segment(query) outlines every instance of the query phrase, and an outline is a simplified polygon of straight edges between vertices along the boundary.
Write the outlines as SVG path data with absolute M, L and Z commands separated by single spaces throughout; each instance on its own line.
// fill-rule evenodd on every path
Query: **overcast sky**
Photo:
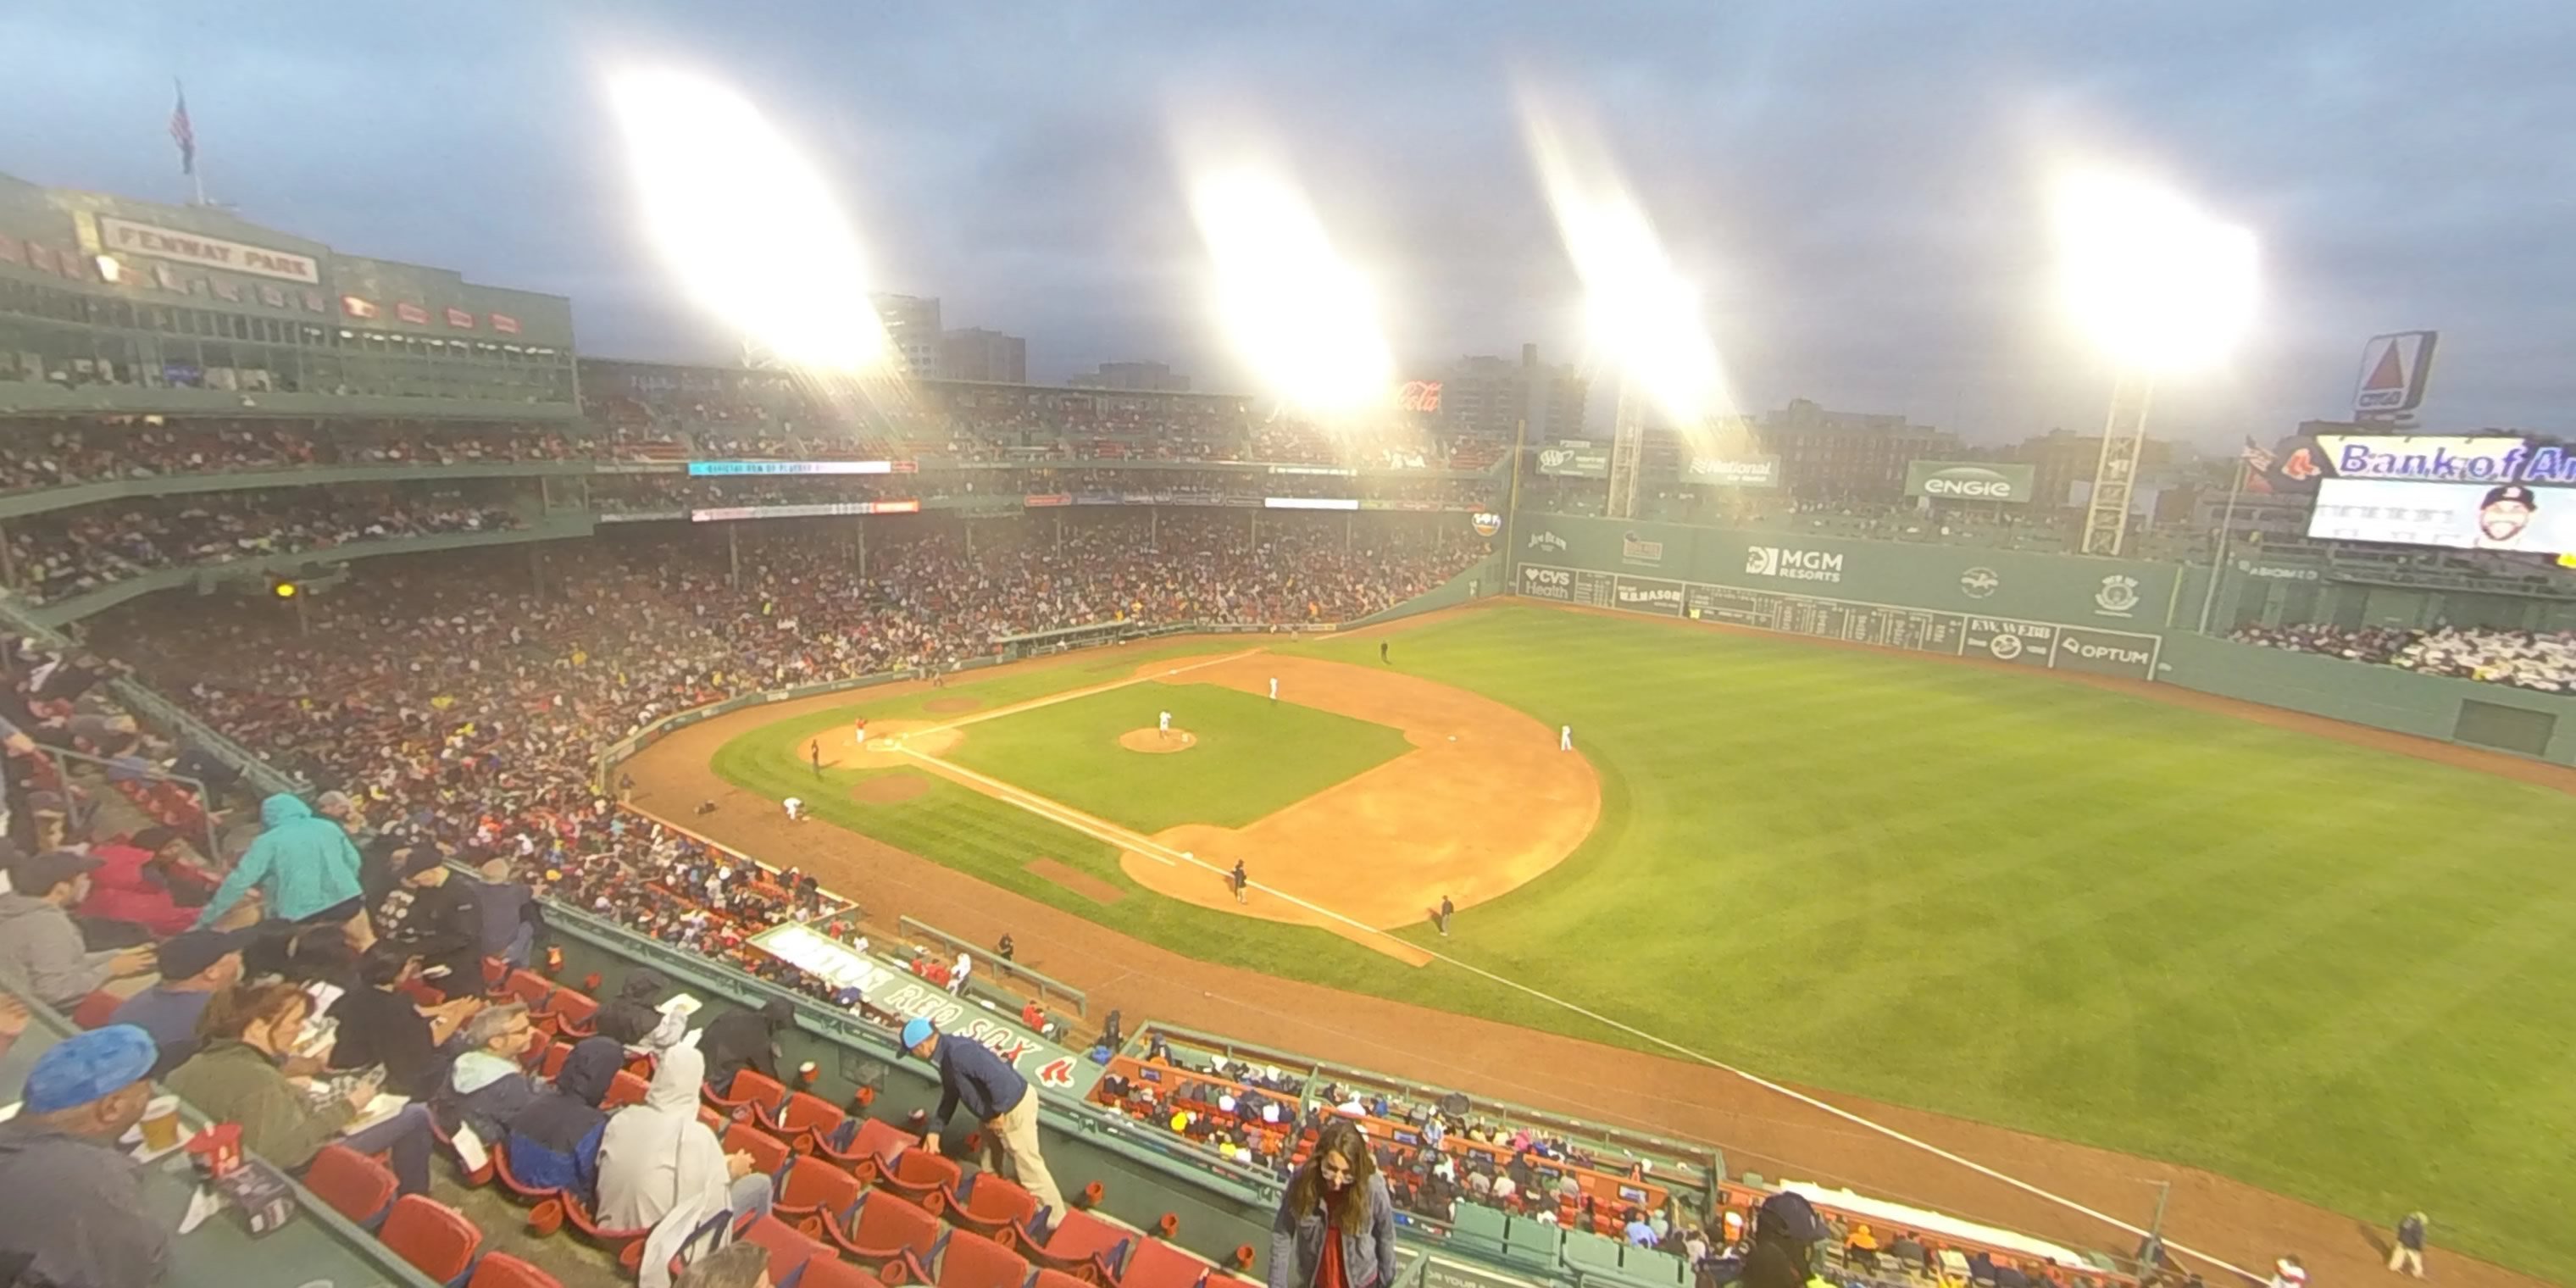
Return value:
M 1107 359 L 1166 358 L 1212 387 L 1241 387 L 1206 315 L 1198 242 L 1181 201 L 1175 138 L 1213 128 L 1293 163 L 1343 250 L 1375 275 L 1406 374 L 1427 375 L 1459 353 L 1578 352 L 1575 282 L 1530 175 L 1514 95 L 1535 90 L 1588 115 L 1698 283 L 1741 403 L 1756 410 L 1802 395 L 1843 410 L 1900 411 L 1985 441 L 2099 424 L 2111 378 L 2053 311 L 2042 197 L 2055 166 L 2105 158 L 2170 179 L 2262 238 L 2265 299 L 2257 332 L 2225 370 L 2158 390 L 2156 429 L 2214 444 L 2348 408 L 2362 340 L 2380 330 L 2443 331 L 2425 424 L 2576 430 L 2576 4 L 2130 3 L 2107 0 L 1623 4 L 1605 0 L 1190 4 L 833 0 L 589 4 L 472 0 L 408 6 L 293 0 L 13 0 L 0 6 L 0 170 L 40 183 L 175 200 L 186 193 L 166 131 L 173 75 L 185 78 L 211 194 L 251 218 L 362 254 L 456 268 L 475 281 L 569 294 L 585 354 L 686 359 L 725 357 L 732 342 L 681 302 L 641 238 L 600 85 L 606 68 L 671 61 L 736 83 L 812 152 L 844 200 L 883 288 L 943 297 L 948 326 L 984 325 L 1028 337 L 1032 378 L 1051 382 Z M 792 273 L 798 252 L 745 223 L 738 254 Z

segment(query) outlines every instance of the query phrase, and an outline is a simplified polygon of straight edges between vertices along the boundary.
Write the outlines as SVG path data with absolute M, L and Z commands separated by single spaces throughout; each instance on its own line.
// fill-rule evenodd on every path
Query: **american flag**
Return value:
M 2245 441 L 2241 454 L 2241 458 L 2247 466 L 2258 472 L 2270 470 L 2274 462 L 2274 455 L 2249 437 Z
M 177 91 L 176 105 L 169 121 L 169 133 L 181 152 L 183 174 L 194 176 L 195 141 L 184 95 L 184 87 L 173 81 Z

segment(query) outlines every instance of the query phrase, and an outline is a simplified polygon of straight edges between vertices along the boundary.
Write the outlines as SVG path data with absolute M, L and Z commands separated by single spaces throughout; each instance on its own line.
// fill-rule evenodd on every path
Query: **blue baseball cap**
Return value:
M 907 1052 L 918 1046 L 933 1035 L 934 1027 L 929 1019 L 916 1017 L 907 1021 L 901 1030 L 901 1044 Z
M 30 1114 L 46 1114 L 94 1102 L 147 1078 L 157 1058 L 157 1045 L 146 1031 L 134 1025 L 113 1025 L 75 1035 L 42 1052 L 30 1070 L 23 1093 L 23 1111 Z

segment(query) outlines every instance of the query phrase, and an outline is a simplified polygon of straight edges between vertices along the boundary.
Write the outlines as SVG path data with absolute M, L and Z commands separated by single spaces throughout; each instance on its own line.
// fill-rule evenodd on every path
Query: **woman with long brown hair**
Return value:
M 1291 1177 L 1273 1224 L 1267 1288 L 1382 1288 L 1397 1266 L 1394 1215 L 1387 1183 L 1378 1171 L 1365 1134 L 1349 1119 L 1333 1116 L 1327 1119 L 1305 1164 Z
M 297 1048 L 313 1008 L 311 997 L 293 983 L 236 984 L 214 995 L 199 1022 L 200 1050 L 170 1073 L 164 1085 L 214 1120 L 239 1124 L 243 1148 L 280 1167 L 300 1172 L 325 1145 L 336 1140 L 364 1153 L 391 1152 L 391 1166 L 405 1194 L 427 1190 L 432 1141 L 427 1108 L 409 1104 L 385 1120 L 351 1133 L 347 1129 L 375 1099 L 383 1082 L 381 1071 L 363 1076 L 342 1094 L 316 1106 L 279 1065 Z

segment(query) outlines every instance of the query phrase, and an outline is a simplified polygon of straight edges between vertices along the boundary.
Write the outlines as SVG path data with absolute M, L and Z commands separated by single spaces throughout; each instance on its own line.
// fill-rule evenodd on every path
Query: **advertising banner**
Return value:
M 2028 464 L 1916 460 L 1908 463 L 1904 496 L 2018 502 L 2029 502 L 2035 493 L 2035 467 Z
M 834 460 L 817 461 L 749 460 L 745 461 L 693 461 L 688 464 L 687 473 L 692 476 L 838 475 L 878 475 L 913 471 L 914 462 Z
M 692 522 L 714 522 L 755 519 L 906 514 L 919 513 L 922 504 L 916 499 L 865 502 L 729 507 L 691 509 L 689 516 Z
M 1754 488 L 1773 488 L 1779 486 L 1780 464 L 1778 457 L 1767 456 L 1736 458 L 1694 456 L 1685 461 L 1682 476 L 1685 482 L 1696 485 Z
M 1537 452 L 1539 473 L 1549 476 L 1606 479 L 1609 474 L 1610 450 L 1606 445 L 1577 447 L 1558 445 L 1538 448 Z
M 2576 486 L 2576 450 L 2553 444 L 2536 444 L 2519 435 L 2434 436 L 2430 435 L 2354 435 L 2318 434 L 2319 466 L 2326 478 L 2488 484 L 2519 482 L 2537 486 Z
M 2321 483 L 2306 535 L 2337 540 L 2362 540 L 2468 549 L 2518 551 L 2549 554 L 2576 550 L 2576 488 L 2537 488 L 2521 483 L 2487 484 L 2413 481 L 2379 478 L 2329 478 Z

